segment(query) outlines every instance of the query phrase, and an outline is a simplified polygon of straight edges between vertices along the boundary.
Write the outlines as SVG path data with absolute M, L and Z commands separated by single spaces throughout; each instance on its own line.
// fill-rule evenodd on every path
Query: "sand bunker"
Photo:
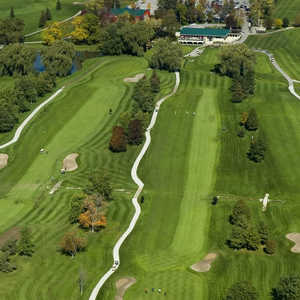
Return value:
M 123 297 L 127 289 L 131 286 L 136 283 L 136 279 L 131 277 L 120 278 L 116 283 L 117 293 L 115 299 L 116 300 L 123 300 Z
M 71 154 L 70 154 L 64 159 L 63 164 L 63 170 L 70 172 L 76 170 L 78 167 L 76 160 L 79 155 L 78 153 L 73 153 Z
M 0 154 L 0 169 L 4 168 L 4 166 L 5 168 L 8 162 L 8 155 L 6 154 Z
M 145 74 L 143 73 L 139 74 L 138 74 L 134 77 L 129 77 L 124 79 L 124 82 L 135 83 L 142 79 L 143 78 Z
M 212 262 L 217 258 L 217 254 L 215 253 L 208 253 L 204 258 L 204 259 L 195 264 L 191 266 L 191 269 L 197 272 L 208 272 L 210 270 Z
M 286 235 L 286 238 L 294 242 L 296 244 L 291 248 L 291 252 L 298 253 L 300 253 L 300 233 L 290 233 Z

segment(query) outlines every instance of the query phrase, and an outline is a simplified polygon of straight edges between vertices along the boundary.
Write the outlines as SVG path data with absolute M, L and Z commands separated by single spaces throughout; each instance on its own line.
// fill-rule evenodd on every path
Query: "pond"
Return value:
M 82 65 L 82 64 L 86 59 L 98 57 L 100 56 L 100 53 L 95 51 L 77 51 L 74 59 L 73 60 L 72 66 L 70 72 L 69 70 L 69 75 L 70 75 L 81 69 Z M 34 70 L 38 72 L 44 72 L 46 69 L 42 61 L 42 56 L 38 53 L 34 62 Z

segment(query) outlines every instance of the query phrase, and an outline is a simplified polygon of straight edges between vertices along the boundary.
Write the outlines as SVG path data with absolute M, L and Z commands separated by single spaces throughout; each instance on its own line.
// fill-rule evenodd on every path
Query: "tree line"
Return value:
M 23 227 L 20 232 L 20 237 L 12 238 L 8 239 L 1 248 L 0 259 L 0 271 L 6 273 L 12 272 L 17 269 L 17 265 L 15 264 L 15 260 L 17 255 L 22 256 L 26 256 L 30 257 L 33 255 L 35 246 L 34 245 L 31 230 L 27 227 Z
M 215 71 L 222 75 L 226 75 L 232 79 L 231 93 L 232 91 L 232 103 L 240 103 L 249 96 L 254 94 L 255 90 L 255 53 L 251 50 L 244 44 L 238 44 L 240 45 L 223 46 L 220 55 L 220 64 L 215 65 Z
M 144 133 L 149 122 L 150 118 L 155 106 L 155 96 L 160 92 L 160 80 L 155 70 L 154 70 L 149 80 L 145 76 L 135 84 L 132 99 L 133 97 L 133 104 L 130 112 L 125 112 L 121 114 L 117 125 L 113 127 L 111 141 L 110 139 L 109 149 L 113 152 L 123 152 L 127 150 L 127 145 L 140 145 L 144 139 Z
M 263 161 L 265 157 L 265 153 L 267 149 L 264 136 L 262 134 L 260 130 L 259 133 L 255 135 L 254 133 L 258 128 L 258 120 L 256 111 L 253 107 L 249 112 L 244 112 L 241 114 L 241 118 L 240 123 L 241 129 L 239 130 L 237 135 L 241 138 L 245 137 L 246 131 L 247 130 L 251 134 L 251 138 L 249 148 L 247 155 L 250 160 L 255 162 L 258 163 Z
M 84 190 L 84 192 L 78 194 L 74 194 L 70 200 L 69 215 L 69 220 L 70 224 L 78 224 L 80 228 L 86 231 L 95 232 L 99 231 L 107 226 L 106 211 L 106 203 L 112 200 L 112 188 L 110 180 L 107 174 L 96 171 L 89 174 L 89 183 Z M 87 238 L 84 233 L 77 230 L 73 230 L 65 233 L 61 241 L 60 246 L 62 252 L 73 257 L 74 258 L 79 251 L 84 251 L 87 246 L 88 242 Z
M 272 288 L 270 295 L 273 300 L 293 300 L 300 299 L 300 275 L 290 275 L 288 276 L 284 276 L 280 277 L 279 281 L 276 287 Z M 239 300 L 243 299 L 252 300 L 256 300 L 260 299 L 259 295 L 257 291 L 253 285 L 248 281 L 240 281 L 235 283 L 228 289 L 227 294 L 225 298 L 227 300 Z
M 275 240 L 271 239 L 271 235 L 270 231 L 268 227 L 264 222 L 260 222 L 257 229 L 253 222 L 250 209 L 247 205 L 245 201 L 239 199 L 234 206 L 231 214 L 229 218 L 229 221 L 232 226 L 232 232 L 230 237 L 227 241 L 227 245 L 231 248 L 236 250 L 245 249 L 252 251 L 257 251 L 261 247 L 263 247 L 264 252 L 268 254 L 274 254 L 276 250 L 276 244 Z
M 7 132 L 12 130 L 19 120 L 20 113 L 24 113 L 29 111 L 34 103 L 40 98 L 53 91 L 56 86 L 56 76 L 60 77 L 68 75 L 72 65 L 72 61 L 75 56 L 75 50 L 73 44 L 63 41 L 58 41 L 51 46 L 45 49 L 40 53 L 42 61 L 47 71 L 39 73 L 34 70 L 34 62 L 37 56 L 37 51 L 33 48 L 28 47 L 22 44 L 11 44 L 3 48 L 0 52 L 0 76 L 10 76 L 15 78 L 13 88 L 5 88 L 0 90 L 0 132 Z

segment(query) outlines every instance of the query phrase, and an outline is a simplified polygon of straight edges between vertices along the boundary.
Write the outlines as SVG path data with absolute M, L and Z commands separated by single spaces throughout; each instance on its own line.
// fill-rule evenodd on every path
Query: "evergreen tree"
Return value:
M 246 244 L 246 248 L 249 250 L 257 250 L 260 244 L 260 237 L 259 235 L 254 228 L 249 228 L 247 229 Z
M 46 15 L 44 11 L 41 11 L 41 13 L 39 21 L 39 26 L 40 28 L 45 26 L 47 21 Z
M 85 200 L 85 196 L 82 192 L 82 194 L 75 194 L 71 199 L 70 204 L 70 208 L 69 219 L 70 223 L 74 223 L 78 222 L 78 218 L 82 210 L 83 202 L 84 198 Z
M 1 249 L 2 252 L 6 252 L 10 255 L 14 255 L 17 254 L 18 250 L 17 244 L 17 240 L 15 239 L 10 239 L 8 240 L 4 243 L 4 244 Z
M 238 282 L 231 286 L 231 287 L 228 291 L 227 295 L 226 300 L 242 300 L 240 299 L 249 300 L 256 300 L 258 299 L 258 295 L 255 288 L 247 281 L 240 281 L 242 282 Z
M 28 230 L 30 229 L 26 227 L 21 230 L 21 237 L 19 241 L 18 248 L 20 256 L 21 255 L 28 256 L 32 256 L 32 255 L 34 252 L 34 245 L 32 241 L 32 235 L 30 230 Z
M 16 266 L 10 262 L 9 254 L 8 252 L 4 252 L 1 254 L 0 252 L 0 271 L 3 272 L 8 273 L 13 271 L 16 270 Z
M 12 7 L 11 6 L 10 13 L 10 18 L 15 18 L 14 8 Z
M 155 70 L 154 70 L 150 79 L 151 87 L 153 93 L 158 93 L 160 90 L 160 80 Z
M 57 0 L 56 5 L 56 10 L 61 10 L 61 4 L 60 0 Z
M 140 120 L 134 119 L 136 120 L 131 120 L 128 126 L 128 140 L 129 144 L 136 145 L 138 145 L 142 143 L 143 139 L 143 135 L 144 135 L 142 122 Z
M 290 276 L 286 277 L 281 277 L 280 281 L 277 287 L 273 289 L 272 294 L 274 300 L 295 300 L 300 299 L 300 276 Z
M 234 103 L 238 103 L 242 102 L 243 99 L 245 99 L 245 93 L 241 83 L 240 80 L 235 80 L 235 78 L 232 82 L 232 88 L 231 86 L 232 96 L 232 102 Z
M 266 152 L 266 147 L 264 142 L 260 136 L 257 140 L 253 140 L 251 141 L 249 150 L 247 154 L 249 159 L 255 162 L 261 162 L 263 159 L 264 161 L 265 150 Z
M 258 232 L 260 236 L 261 243 L 264 244 L 268 241 L 269 237 L 269 230 L 267 226 L 264 222 L 260 222 L 259 226 L 258 227 Z
M 51 12 L 49 8 L 47 8 L 46 11 L 46 20 L 51 20 L 52 18 Z
M 289 20 L 286 16 L 284 19 L 283 17 L 283 27 L 285 28 L 289 26 Z
M 230 217 L 230 222 L 231 224 L 239 226 L 245 223 L 245 217 L 248 222 L 249 222 L 251 217 L 250 209 L 249 208 L 245 202 L 244 200 L 238 200 L 233 208 L 232 213 Z M 241 226 L 241 227 L 245 227 L 243 226 Z
M 252 108 L 249 112 L 247 122 L 245 124 L 246 129 L 252 131 L 257 130 L 258 126 L 258 123 L 257 116 L 256 112 L 254 108 Z

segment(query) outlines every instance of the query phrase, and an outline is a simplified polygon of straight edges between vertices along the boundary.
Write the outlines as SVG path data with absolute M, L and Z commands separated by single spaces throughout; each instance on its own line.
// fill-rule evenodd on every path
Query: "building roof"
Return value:
M 117 16 L 121 15 L 127 12 L 128 13 L 132 16 L 136 17 L 140 17 L 144 15 L 147 11 L 148 10 L 138 9 L 132 9 L 125 7 L 127 8 L 115 8 L 111 9 L 111 14 Z
M 201 28 L 189 27 L 185 27 L 181 29 L 180 34 L 183 35 L 190 35 L 209 36 L 226 37 L 230 32 L 230 30 L 229 29 L 217 28 Z

